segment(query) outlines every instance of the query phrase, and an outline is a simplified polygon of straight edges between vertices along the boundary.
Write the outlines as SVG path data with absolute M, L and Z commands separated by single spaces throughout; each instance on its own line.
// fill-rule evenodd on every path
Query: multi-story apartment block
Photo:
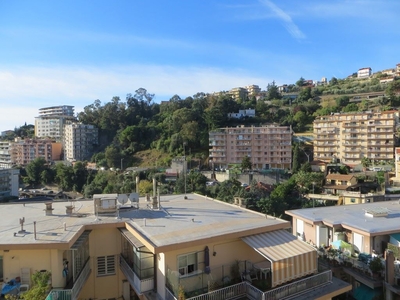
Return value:
M 11 168 L 13 164 L 11 158 L 11 149 L 12 143 L 8 141 L 0 141 L 0 169 L 3 168 Z
M 35 137 L 47 137 L 56 139 L 61 141 L 63 134 L 63 129 L 65 125 L 71 123 L 77 119 L 74 116 L 74 111 L 73 106 L 64 105 L 60 106 L 48 107 L 39 109 L 39 116 L 35 118 Z
M 371 76 L 372 74 L 372 69 L 369 67 L 365 68 L 360 68 L 357 72 L 357 78 L 367 78 Z
M 364 157 L 377 161 L 390 161 L 394 159 L 395 134 L 398 121 L 398 111 L 392 111 L 376 112 L 369 111 L 360 113 L 337 113 L 316 118 L 313 124 L 314 130 L 314 159 L 328 162 L 339 159 L 342 163 L 352 165 L 360 164 Z
M 215 167 L 226 168 L 231 164 L 240 164 L 244 157 L 248 156 L 251 160 L 254 169 L 285 168 L 291 169 L 292 155 L 291 147 L 292 143 L 292 129 L 288 126 L 282 126 L 268 125 L 270 126 L 256 127 L 252 126 L 248 127 L 243 126 L 231 128 L 222 128 L 209 132 L 209 146 L 211 147 L 209 151 L 210 161 Z
M 4 197 L 11 196 L 18 196 L 19 194 L 18 189 L 19 191 L 19 169 L 0 169 L 0 199 Z
M 91 125 L 87 125 L 78 123 L 71 124 L 65 125 L 64 130 L 64 156 L 66 160 L 71 161 L 81 161 L 85 160 L 89 158 L 93 151 L 93 147 L 98 144 L 98 130 L 95 126 Z
M 213 199 L 189 193 L 186 201 L 182 195 L 153 197 L 153 201 L 129 195 L 105 194 L 74 202 L 55 202 L 20 204 L 10 204 L 5 208 L 7 212 L 0 219 L 0 260 L 5 263 L 0 265 L 0 280 L 5 283 L 19 276 L 26 287 L 32 286 L 29 276 L 37 270 L 51 271 L 51 290 L 47 299 L 158 299 L 165 300 L 183 298 L 199 299 L 193 295 L 201 295 L 201 299 L 287 299 L 300 294 L 300 299 L 329 299 L 347 292 L 351 285 L 332 277 L 332 271 L 318 272 L 317 250 L 304 242 L 299 240 L 289 232 L 290 222 Z
M 245 88 L 247 91 L 249 96 L 254 96 L 261 92 L 261 88 L 257 85 L 247 85 L 249 86 L 245 86 Z
M 237 87 L 230 90 L 229 93 L 236 101 L 240 100 L 244 100 L 247 99 L 248 95 L 248 92 L 246 88 L 241 87 Z
M 18 139 L 12 144 L 11 151 L 11 160 L 13 164 L 20 165 L 24 165 L 28 164 L 35 159 L 39 157 L 43 158 L 48 162 L 60 160 L 61 156 L 62 145 L 58 142 L 54 142 L 54 140 L 48 139 L 26 139 L 22 140 Z

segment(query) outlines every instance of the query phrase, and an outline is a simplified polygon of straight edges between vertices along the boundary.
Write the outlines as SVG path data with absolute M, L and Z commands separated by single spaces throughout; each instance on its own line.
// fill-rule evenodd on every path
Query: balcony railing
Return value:
M 128 280 L 130 284 L 135 290 L 138 294 L 141 294 L 145 292 L 150 291 L 154 289 L 154 277 L 141 280 L 135 273 L 133 270 L 126 261 L 122 255 L 120 255 L 120 266 L 121 270 L 124 274 Z
M 332 282 L 332 273 L 330 270 L 323 272 L 304 279 L 299 280 L 275 289 L 265 292 L 261 291 L 246 281 L 207 293 L 193 297 L 187 299 L 189 300 L 203 300 L 226 299 L 237 299 L 240 297 L 245 297 L 249 299 L 284 299 L 298 294 L 303 293 L 328 284 Z M 175 300 L 173 293 L 166 289 L 167 299 L 170 300 Z
M 84 285 L 90 274 L 91 270 L 89 260 L 90 262 L 90 257 L 86 262 L 86 263 L 74 284 L 72 289 L 64 289 L 56 290 L 58 289 L 51 290 L 47 297 L 46 296 L 46 300 L 74 300 L 78 299 L 78 296 Z

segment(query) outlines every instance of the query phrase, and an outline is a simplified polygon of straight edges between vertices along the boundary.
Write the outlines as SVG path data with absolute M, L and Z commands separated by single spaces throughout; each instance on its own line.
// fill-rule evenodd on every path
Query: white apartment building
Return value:
M 89 159 L 91 154 L 92 154 L 94 145 L 98 144 L 98 130 L 95 126 L 91 125 L 87 125 L 78 123 L 65 125 L 64 130 L 64 154 L 65 160 L 72 161 L 83 161 Z
M 209 151 L 210 163 L 216 167 L 227 168 L 231 164 L 241 164 L 244 157 L 248 156 L 251 160 L 254 169 L 285 168 L 290 170 L 292 161 L 292 136 L 293 132 L 290 126 L 279 126 L 271 125 L 260 127 L 246 127 L 242 125 L 241 127 L 227 128 L 222 128 L 209 132 L 209 146 L 211 147 Z
M 74 117 L 74 106 L 63 105 L 57 106 L 43 108 L 39 109 L 39 116 L 35 118 L 35 137 L 48 137 L 56 139 L 61 141 L 63 134 L 63 129 L 66 124 L 70 124 L 77 119 Z
M 365 68 L 360 68 L 357 73 L 357 78 L 367 78 L 371 76 L 372 74 L 372 69 L 369 67 Z
M 11 147 L 12 143 L 9 141 L 0 141 L 0 169 L 5 168 L 10 168 L 12 167 L 11 152 Z
M 366 157 L 375 161 L 389 161 L 394 160 L 394 152 L 396 127 L 398 124 L 398 111 L 390 111 L 378 112 L 366 111 L 368 112 L 336 113 L 326 116 L 317 117 L 313 123 L 314 133 L 314 160 L 319 160 L 329 162 L 333 159 L 339 159 L 342 163 L 352 165 L 360 164 L 363 158 Z
M 18 196 L 19 194 L 18 187 L 19 189 L 19 169 L 13 169 L 9 168 L 11 169 L 0 169 L 0 199 L 4 197 L 11 196 Z

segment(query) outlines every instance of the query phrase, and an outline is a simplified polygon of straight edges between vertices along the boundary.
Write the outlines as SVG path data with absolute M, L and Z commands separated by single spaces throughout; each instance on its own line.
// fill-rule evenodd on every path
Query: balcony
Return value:
M 74 283 L 72 289 L 55 289 L 50 291 L 50 292 L 46 298 L 46 300 L 55 300 L 59 299 L 66 300 L 74 300 L 78 299 L 79 294 L 87 280 L 89 276 L 91 271 L 90 264 L 90 260 L 89 258 L 86 262 L 86 263 L 81 272 Z
M 320 287 L 322 287 L 332 283 L 332 272 L 329 270 L 304 279 L 298 280 L 294 282 L 268 291 L 264 292 L 255 287 L 249 281 L 245 281 L 219 289 L 210 291 L 194 297 L 188 298 L 191 300 L 226 299 L 286 299 L 292 297 L 301 293 L 305 295 L 307 292 L 315 290 Z M 172 291 L 166 288 L 166 299 L 171 300 L 177 299 Z
M 150 291 L 154 289 L 154 277 L 143 279 L 141 280 L 129 265 L 125 259 L 121 254 L 120 256 L 120 269 L 127 279 L 132 287 L 133 287 L 138 295 L 142 294 L 145 292 Z

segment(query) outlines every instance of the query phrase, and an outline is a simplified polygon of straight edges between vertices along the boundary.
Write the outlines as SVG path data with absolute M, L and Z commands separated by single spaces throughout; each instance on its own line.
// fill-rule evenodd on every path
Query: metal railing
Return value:
M 84 285 L 89 276 L 91 271 L 90 264 L 90 257 L 89 257 L 86 262 L 82 270 L 77 279 L 74 283 L 72 290 L 72 294 L 73 300 L 78 298 L 78 296 Z
M 267 292 L 263 292 L 246 281 L 194 297 L 189 298 L 186 300 L 216 300 L 235 299 L 243 297 L 254 300 L 268 300 L 283 299 L 294 296 L 294 295 L 306 292 L 317 287 L 332 283 L 332 274 L 331 270 L 326 271 L 312 276 L 272 290 Z M 176 300 L 175 296 L 167 289 L 167 300 Z
M 90 262 L 90 258 L 89 257 L 83 268 L 76 281 L 75 281 L 72 289 L 55 289 L 51 290 L 49 294 L 47 295 L 46 300 L 74 300 L 78 299 L 78 296 L 81 290 L 90 274 L 91 270 L 89 260 Z
M 299 280 L 290 284 L 274 289 L 263 294 L 263 299 L 268 300 L 280 299 L 294 295 L 325 284 L 332 282 L 332 271 L 328 270 L 328 271 L 323 272 L 304 279 Z
M 154 289 L 154 277 L 143 279 L 142 280 L 138 277 L 130 266 L 126 261 L 122 255 L 120 255 L 120 267 L 122 271 L 127 278 L 131 286 L 135 289 L 138 294 L 142 294 L 143 293 Z
M 252 286 L 247 282 L 242 282 L 228 287 L 213 291 L 208 293 L 193 297 L 186 299 L 189 300 L 222 300 L 236 298 L 240 296 L 246 296 L 247 294 L 247 287 L 248 285 Z M 262 296 L 262 291 L 261 294 Z M 258 298 L 253 298 L 256 299 Z

